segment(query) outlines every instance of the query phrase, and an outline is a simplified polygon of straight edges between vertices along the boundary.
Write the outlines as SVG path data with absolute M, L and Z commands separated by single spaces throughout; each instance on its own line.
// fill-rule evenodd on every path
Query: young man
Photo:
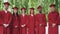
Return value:
M 46 16 L 43 12 L 42 14 L 42 7 L 41 6 L 37 6 L 39 7 L 37 8 L 39 12 L 40 13 L 36 14 L 35 19 L 35 30 L 36 34 L 45 34 L 45 30 L 46 24 Z
M 50 7 L 51 12 L 49 12 L 48 17 L 48 26 L 49 24 L 48 33 L 51 34 L 58 34 L 58 24 L 57 20 L 59 16 L 59 14 L 57 10 L 56 9 L 55 10 L 56 6 L 55 4 L 51 4 Z
M 5 2 L 4 5 L 5 9 L 1 11 L 1 15 L 3 22 L 3 28 L 4 26 L 3 30 L 3 34 L 10 34 L 10 29 L 9 25 L 10 25 L 12 19 L 12 15 L 9 11 L 8 9 L 10 4 L 7 2 Z
M 19 8 L 15 7 L 13 9 L 13 13 L 12 24 L 13 25 L 12 30 L 12 34 L 19 34 L 19 20 L 18 9 Z
M 24 13 L 26 13 L 26 8 L 24 7 L 21 8 L 22 14 L 20 14 L 20 22 L 21 30 L 20 28 L 21 32 L 20 30 L 21 34 L 27 34 L 27 28 L 28 20 L 28 16 Z
M 33 31 L 35 31 L 34 27 L 35 21 L 34 9 L 35 8 L 30 8 L 30 13 L 29 18 L 28 29 L 28 34 L 35 34 L 35 32 Z

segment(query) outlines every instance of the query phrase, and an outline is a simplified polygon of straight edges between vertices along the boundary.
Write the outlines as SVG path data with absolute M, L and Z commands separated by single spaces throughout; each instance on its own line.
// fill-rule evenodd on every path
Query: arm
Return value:
M 11 25 L 10 24 L 12 20 L 12 14 L 10 14 L 8 20 L 7 25 Z

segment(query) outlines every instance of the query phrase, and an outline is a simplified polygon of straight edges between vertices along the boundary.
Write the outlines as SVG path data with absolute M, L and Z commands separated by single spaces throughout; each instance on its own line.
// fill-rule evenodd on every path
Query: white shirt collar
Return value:
M 25 16 L 25 14 L 22 14 L 22 16 Z
M 9 12 L 9 9 L 6 10 L 4 7 L 3 11 L 4 10 L 6 14 L 8 10 Z
M 33 16 L 33 14 L 30 15 Z
M 4 9 L 5 13 L 7 13 L 7 10 Z

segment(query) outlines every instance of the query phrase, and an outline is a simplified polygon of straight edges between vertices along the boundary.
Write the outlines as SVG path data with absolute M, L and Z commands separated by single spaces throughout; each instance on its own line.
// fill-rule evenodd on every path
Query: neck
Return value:
M 8 9 L 3 9 L 6 11 L 8 11 Z
M 22 13 L 23 16 L 25 13 Z
M 33 14 L 29 14 L 32 16 L 33 16 Z
M 30 14 L 33 15 L 35 14 Z
M 17 16 L 17 13 L 14 13 L 15 16 Z
M 25 16 L 25 13 L 22 13 L 23 16 Z
M 42 13 L 40 10 L 39 13 Z

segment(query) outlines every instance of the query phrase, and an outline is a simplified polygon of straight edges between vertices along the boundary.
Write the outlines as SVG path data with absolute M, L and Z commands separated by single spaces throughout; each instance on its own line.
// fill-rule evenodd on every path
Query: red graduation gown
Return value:
M 45 30 L 46 22 L 46 18 L 45 14 L 36 14 L 35 19 L 36 23 L 35 21 L 35 30 L 36 34 L 45 34 Z M 39 25 L 42 24 L 41 26 Z
M 20 15 L 20 26 L 25 24 L 26 26 L 25 27 L 21 27 L 21 34 L 27 34 L 27 28 L 28 20 L 28 16 L 26 15 L 22 16 L 24 15 Z
M 0 34 L 3 34 L 3 21 L 1 15 L 1 11 L 0 13 Z
M 29 19 L 28 28 L 28 34 L 35 34 L 35 33 L 34 30 L 35 32 L 34 28 L 35 20 L 35 16 L 33 15 L 34 16 L 29 15 Z
M 12 30 L 12 34 L 19 34 L 19 20 L 18 16 L 14 16 L 14 14 L 12 20 L 13 25 Z
M 50 12 L 48 15 L 48 22 L 49 26 L 48 31 L 49 34 L 58 34 L 58 24 L 57 20 L 59 16 L 59 14 L 56 10 L 55 12 Z M 55 27 L 52 27 L 53 22 L 54 23 L 56 24 Z
M 8 11 L 6 14 L 4 10 L 1 11 L 1 16 L 3 20 L 3 24 L 9 24 L 10 25 L 12 18 L 12 14 Z M 10 27 L 8 25 L 7 29 L 5 26 L 3 29 L 3 34 L 10 34 Z
M 60 15 L 58 19 L 57 18 L 58 22 L 57 20 L 59 26 L 60 24 Z

